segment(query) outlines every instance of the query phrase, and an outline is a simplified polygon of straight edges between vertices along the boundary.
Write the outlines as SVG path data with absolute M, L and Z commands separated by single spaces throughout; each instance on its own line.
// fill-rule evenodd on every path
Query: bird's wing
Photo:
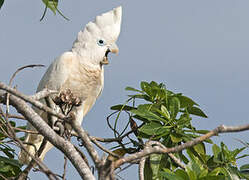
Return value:
M 65 52 L 50 65 L 40 82 L 38 86 L 37 91 L 38 92 L 45 88 L 50 88 L 48 89 L 55 90 L 60 91 L 60 90 L 63 85 L 67 80 L 69 76 L 71 68 L 70 67 L 73 63 L 71 62 L 77 60 L 75 56 L 72 52 Z M 36 146 L 37 150 L 40 146 L 42 142 L 43 138 L 43 136 L 35 134 L 26 133 L 25 136 L 25 141 L 26 143 L 30 143 Z M 30 162 L 31 158 L 31 157 L 27 155 L 24 151 L 21 151 L 19 155 L 19 161 L 24 164 L 28 164 Z M 47 121 L 47 114 L 40 110 L 36 108 L 34 108 L 37 113 L 46 121 Z M 50 143 L 48 143 L 41 157 L 43 159 L 46 152 L 53 147 Z M 35 154 L 35 150 L 34 146 L 26 146 L 27 150 L 33 155 Z M 35 130 L 35 129 L 28 121 L 27 125 L 27 129 L 31 130 Z M 44 100 L 40 100 L 44 103 L 45 103 Z
M 65 82 L 69 76 L 71 68 L 69 67 L 72 65 L 72 61 L 76 61 L 77 60 L 75 56 L 72 52 L 65 52 L 50 65 L 40 82 L 38 86 L 37 91 L 38 92 L 45 88 L 46 87 L 52 90 L 55 90 L 60 91 L 60 89 Z

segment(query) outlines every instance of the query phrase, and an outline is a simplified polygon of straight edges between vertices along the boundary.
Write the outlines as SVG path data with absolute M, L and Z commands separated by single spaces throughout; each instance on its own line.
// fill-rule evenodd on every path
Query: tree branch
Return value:
M 46 165 L 38 158 L 37 158 L 28 152 L 22 141 L 18 138 L 17 138 L 15 133 L 13 129 L 12 128 L 12 127 L 8 121 L 8 118 L 6 116 L 2 116 L 5 118 L 6 122 L 6 124 L 8 132 L 8 137 L 12 139 L 13 141 L 17 142 L 22 149 L 29 155 L 31 156 L 34 162 L 36 162 L 39 167 L 40 167 L 41 171 L 45 173 L 50 180 L 58 180 L 58 179 L 52 171 L 48 169 Z M 0 111 L 2 112 L 2 110 L 0 107 Z M 25 173 L 26 172 L 22 173 L 21 174 L 21 175 Z M 16 177 L 19 178 L 19 177 L 20 176 Z M 22 179 L 24 179 L 23 177 Z
M 66 117 L 61 113 L 57 113 L 53 111 L 54 110 L 50 108 L 45 105 L 39 101 L 36 100 L 29 96 L 25 95 L 21 93 L 15 89 L 8 86 L 1 82 L 0 83 L 0 89 L 4 90 L 20 98 L 25 101 L 30 103 L 35 106 L 35 107 L 40 109 L 44 111 L 61 119 L 63 119 Z M 2 102 L 3 103 L 6 103 L 4 102 L 3 101 L 2 99 Z
M 120 158 L 120 156 L 105 148 L 100 144 L 97 142 L 97 140 L 91 137 L 92 138 L 90 138 L 93 143 L 99 148 L 103 151 L 116 158 Z
M 39 100 L 49 96 L 49 95 L 53 94 L 57 94 L 59 92 L 45 88 L 44 89 L 40 91 L 33 95 L 29 96 L 30 97 L 36 100 Z
M 75 131 L 79 136 L 83 142 L 85 147 L 87 150 L 97 168 L 99 168 L 100 163 L 100 159 L 98 154 L 96 150 L 94 148 L 89 137 L 86 132 L 82 129 L 80 124 L 77 122 L 73 114 L 72 120 L 71 123 L 72 121 L 72 126 Z
M 161 154 L 162 153 L 172 153 L 181 151 L 185 149 L 193 146 L 200 143 L 205 140 L 210 138 L 210 137 L 218 135 L 220 133 L 235 132 L 239 132 L 247 130 L 249 130 L 249 124 L 245 125 L 239 126 L 229 126 L 221 125 L 209 132 L 204 135 L 194 139 L 194 140 L 187 142 L 181 145 L 176 146 L 171 148 L 168 148 L 160 146 L 156 146 L 145 148 L 141 151 L 124 157 L 116 161 L 115 162 L 115 168 L 117 168 L 121 166 L 122 164 L 130 162 L 137 159 L 142 159 L 140 158 L 145 157 L 151 154 L 157 153 Z
M 144 180 L 144 169 L 145 165 L 146 157 L 142 157 L 139 163 L 139 180 Z
M 56 147 L 63 152 L 72 163 L 82 178 L 88 180 L 92 180 L 96 178 L 92 175 L 91 171 L 81 157 L 81 155 L 75 149 L 73 145 L 68 141 L 56 134 L 42 118 L 29 106 L 22 100 L 12 95 L 10 97 L 10 103 L 16 108 L 18 112 L 22 114 L 36 129 Z M 0 88 L 2 87 L 2 83 L 0 83 Z M 55 113 L 53 112 L 53 114 L 57 114 Z M 33 99 L 30 100 L 33 101 Z

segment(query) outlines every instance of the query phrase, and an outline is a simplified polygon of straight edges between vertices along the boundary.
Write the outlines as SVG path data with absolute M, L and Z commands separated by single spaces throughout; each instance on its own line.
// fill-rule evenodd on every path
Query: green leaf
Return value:
M 179 101 L 180 99 L 181 108 L 190 107 L 192 107 L 194 105 L 200 106 L 190 98 L 185 96 L 179 95 L 181 96 L 178 96 Z
M 170 136 L 171 139 L 173 143 L 177 143 L 182 141 L 182 136 L 179 135 L 175 133 L 171 133 Z
M 13 167 L 9 165 L 5 165 L 5 166 L 0 167 L 0 172 L 4 172 L 2 173 L 10 171 L 12 168 Z
M 169 180 L 186 180 L 182 178 L 183 177 L 178 176 L 171 172 L 172 171 L 168 169 L 164 169 L 164 171 L 162 171 L 161 170 L 160 175 L 168 179 Z
M 179 112 L 180 108 L 180 102 L 178 98 L 176 97 L 174 97 L 170 99 L 169 102 L 169 107 L 172 119 L 173 118 L 175 118 L 176 117 L 178 112 Z
M 236 157 L 237 155 L 243 151 L 246 147 L 245 147 L 238 149 L 238 148 L 232 151 L 232 156 Z
M 209 175 L 204 178 L 199 179 L 201 180 L 226 180 L 224 175 L 211 176 Z
M 58 4 L 58 0 L 42 0 L 45 5 L 55 14 L 56 14 Z
M 238 169 L 234 167 L 230 167 L 226 168 L 223 168 L 227 171 L 228 179 L 235 180 L 239 179 L 238 173 L 239 173 Z
M 134 108 L 134 107 L 126 105 L 125 106 L 123 105 L 115 105 L 113 106 L 109 109 L 114 110 L 118 110 L 121 111 L 119 110 L 129 111 L 136 108 Z
M 25 139 L 25 136 L 18 138 L 22 141 L 26 140 Z
M 183 170 L 181 169 L 177 169 L 175 172 L 175 174 L 185 180 L 189 180 L 188 174 Z
M 196 133 L 202 134 L 206 134 L 210 132 L 209 130 L 195 130 Z
M 145 93 L 143 91 L 136 89 L 132 87 L 129 87 L 129 86 L 124 89 L 127 91 L 132 91 L 136 92 Z
M 4 4 L 4 0 L 0 0 L 0 10 L 2 6 Z
M 241 175 L 240 171 L 237 167 L 231 166 L 229 164 L 228 168 L 231 173 L 232 173 L 233 177 L 238 177 L 237 178 L 238 180 L 240 175 Z M 235 175 L 236 176 L 234 176 L 234 175 Z
M 139 131 L 145 134 L 150 135 L 159 135 L 163 133 L 166 133 L 164 132 L 168 130 L 166 128 L 159 123 L 157 122 L 153 122 L 153 121 L 149 123 L 144 125 L 140 128 L 139 127 Z
M 241 170 L 249 170 L 249 164 L 245 164 L 241 166 L 240 169 Z
M 220 147 L 218 145 L 215 144 L 212 146 L 212 150 L 215 158 L 217 158 L 219 154 L 221 151 Z
M 148 106 L 143 105 L 139 105 L 137 109 L 134 109 L 129 112 L 131 112 L 146 119 L 150 121 L 157 121 L 161 122 L 160 121 L 165 123 L 169 122 L 166 119 L 162 118 L 154 113 L 152 112 L 147 108 Z
M 155 81 L 151 81 L 150 84 L 151 87 L 154 87 L 159 88 L 159 86 Z
M 199 179 L 202 178 L 206 177 L 208 174 L 208 169 L 202 169 L 202 170 L 199 175 Z
M 188 115 L 184 113 L 185 114 L 181 114 L 180 118 L 176 121 L 176 123 L 179 127 L 179 128 L 183 129 L 184 127 L 188 127 L 192 124 L 189 122 L 193 119 L 190 117 L 188 116 L 190 115 Z M 194 132 L 196 132 L 195 130 Z
M 14 127 L 16 126 L 16 122 L 14 121 L 9 121 L 9 122 L 13 128 Z
M 0 141 L 6 138 L 8 136 L 5 136 L 5 135 L 1 133 L 1 129 L 0 131 Z
M 141 89 L 149 95 L 151 94 L 150 90 L 151 90 L 150 84 L 146 82 L 142 81 L 140 84 Z
M 145 162 L 144 173 L 144 179 L 147 180 L 152 180 L 152 171 L 150 165 L 149 158 L 147 158 Z
M 160 165 L 161 157 L 162 159 L 162 154 L 152 154 L 152 156 L 151 154 L 149 158 L 150 160 L 150 165 L 152 172 L 152 179 L 154 180 L 159 179 L 159 174 L 160 168 L 159 170 Z
M 211 139 L 207 139 L 203 141 L 206 142 L 210 144 L 213 144 L 213 141 Z
M 208 117 L 200 108 L 196 107 L 192 106 L 194 107 L 191 107 L 187 108 L 187 111 L 191 114 L 202 117 L 207 118 Z
M 14 158 L 13 150 L 14 152 L 14 150 L 6 148 L 1 148 L 1 151 L 10 158 Z
M 247 171 L 244 172 L 243 170 L 241 173 L 242 178 L 247 179 L 249 179 L 249 172 Z
M 178 153 L 181 160 L 186 164 L 189 162 L 188 158 L 181 152 Z
M 204 143 L 200 143 L 198 144 L 193 147 L 196 152 L 201 155 L 205 155 L 206 153 L 205 147 Z
M 167 109 L 163 104 L 161 107 L 161 109 L 162 115 L 168 119 L 169 121 L 170 119 L 170 114 Z
M 218 167 L 216 168 L 208 174 L 211 176 L 216 176 L 222 172 L 222 168 L 220 167 Z
M 197 175 L 194 170 L 193 171 L 191 166 L 192 166 L 191 162 L 190 161 L 189 163 L 186 167 L 186 171 L 188 175 L 190 180 L 197 180 Z
M 237 157 L 236 156 L 236 160 L 247 157 L 249 156 L 249 154 L 244 154 L 244 155 Z
M 143 99 L 147 101 L 150 101 L 151 103 L 151 100 L 149 96 L 144 94 L 137 94 L 135 95 L 128 95 L 129 97 L 134 98 Z
M 171 161 L 167 154 L 162 154 L 162 157 L 160 163 L 160 170 L 161 172 L 163 168 L 169 168 L 170 162 L 171 164 Z
M 203 168 L 201 163 L 197 156 L 195 156 L 193 152 L 189 149 L 187 149 L 187 153 L 189 156 L 191 160 L 189 162 L 186 167 L 186 170 L 189 176 L 197 177 L 201 172 L 201 171 Z M 190 179 L 192 179 L 191 177 Z
M 2 161 L 3 162 L 11 165 L 14 166 L 21 168 L 22 166 L 19 162 L 18 160 L 6 158 L 7 157 L 0 156 L 0 163 Z

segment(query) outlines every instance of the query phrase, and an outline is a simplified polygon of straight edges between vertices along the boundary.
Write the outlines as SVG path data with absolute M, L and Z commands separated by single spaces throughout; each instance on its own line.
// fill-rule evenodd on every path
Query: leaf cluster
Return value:
M 0 116 L 0 159 L 0 180 L 3 179 L 2 176 L 6 178 L 15 177 L 17 177 L 21 171 L 21 168 L 22 166 L 16 158 L 16 156 L 15 149 L 12 147 L 14 146 L 10 146 L 7 144 L 12 144 L 12 142 L 10 138 L 8 136 L 8 129 L 6 125 L 5 126 L 6 121 Z M 14 121 L 9 121 L 10 125 L 13 127 L 17 126 L 16 125 Z
M 194 139 L 201 135 L 210 132 L 206 130 L 198 130 L 191 124 L 192 117 L 197 116 L 204 118 L 207 118 L 207 116 L 195 101 L 181 93 L 175 93 L 167 89 L 163 83 L 159 84 L 153 81 L 151 82 L 141 82 L 140 87 L 142 89 L 136 89 L 132 87 L 127 87 L 126 90 L 134 92 L 135 94 L 129 95 L 129 98 L 125 104 L 116 105 L 111 107 L 111 109 L 121 112 L 128 112 L 133 123 L 140 124 L 139 128 L 133 130 L 137 140 L 129 138 L 132 144 L 138 147 L 137 151 L 142 147 L 143 139 L 148 139 L 158 141 L 168 148 L 177 146 Z M 174 154 L 182 163 L 186 165 L 186 169 L 181 169 L 178 164 L 171 159 L 167 154 L 154 154 L 147 158 L 144 171 L 145 173 L 145 179 L 195 179 L 231 179 L 235 177 L 246 178 L 246 172 L 248 169 L 248 165 L 242 166 L 240 170 L 236 164 L 237 159 L 245 157 L 248 155 L 244 155 L 237 157 L 246 147 L 230 151 L 224 143 L 219 146 L 215 144 L 209 139 L 186 150 L 175 153 Z M 206 151 L 206 146 L 212 144 L 213 154 L 208 155 Z M 136 101 L 141 102 L 136 106 Z

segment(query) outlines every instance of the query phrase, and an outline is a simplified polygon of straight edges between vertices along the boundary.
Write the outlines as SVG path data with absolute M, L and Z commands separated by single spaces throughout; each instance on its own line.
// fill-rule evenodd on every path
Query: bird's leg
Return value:
M 58 113 L 59 112 L 59 108 L 58 107 L 52 99 L 51 97 L 46 97 L 45 100 L 48 107 L 49 107 Z M 55 123 L 58 119 L 57 117 L 50 115 L 48 115 L 48 124 L 52 127 L 50 128 L 54 128 Z

